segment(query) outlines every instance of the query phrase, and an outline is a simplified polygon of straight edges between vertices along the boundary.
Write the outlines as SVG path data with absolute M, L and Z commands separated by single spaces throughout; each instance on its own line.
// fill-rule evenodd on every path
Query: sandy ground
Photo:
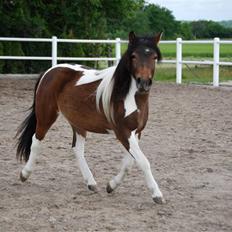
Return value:
M 135 166 L 120 187 L 112 194 L 107 194 L 104 188 L 112 176 L 116 174 L 123 156 L 118 143 L 112 135 L 103 135 L 89 134 L 86 146 L 86 157 L 98 183 L 99 194 L 94 194 L 88 191 L 76 163 L 71 147 L 72 133 L 64 118 L 60 118 L 48 133 L 42 148 L 42 153 L 39 157 L 36 168 L 29 180 L 25 183 L 19 182 L 19 173 L 23 165 L 17 162 L 15 157 L 14 136 L 17 128 L 25 116 L 25 110 L 31 105 L 34 80 L 24 80 L 0 79 L 0 232 L 43 231 L 163 231 L 193 232 L 204 231 L 216 232 L 225 231 L 232 231 L 232 88 L 215 88 L 192 86 L 179 86 L 167 84 L 155 84 L 151 92 L 150 105 L 150 117 L 141 141 L 141 147 L 150 161 L 154 175 L 167 201 L 166 205 L 158 205 L 153 203 L 150 193 L 146 187 L 142 172 Z

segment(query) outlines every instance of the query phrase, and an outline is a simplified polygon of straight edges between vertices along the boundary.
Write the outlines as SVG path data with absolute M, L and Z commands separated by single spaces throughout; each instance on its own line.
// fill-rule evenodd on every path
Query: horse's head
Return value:
M 128 58 L 129 70 L 134 79 L 135 78 L 138 90 L 138 92 L 142 93 L 147 92 L 149 91 L 152 84 L 152 80 L 155 72 L 155 66 L 156 60 L 160 60 L 161 58 L 161 54 L 159 49 L 158 46 L 157 46 L 160 40 L 162 33 L 157 34 L 156 36 L 150 37 L 137 37 L 134 32 L 130 32 L 129 35 L 128 54 L 127 52 Z

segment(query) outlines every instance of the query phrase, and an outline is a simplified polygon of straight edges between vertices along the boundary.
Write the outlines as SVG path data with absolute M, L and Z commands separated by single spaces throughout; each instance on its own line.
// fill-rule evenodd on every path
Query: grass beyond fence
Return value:
M 194 59 L 213 58 L 213 44 L 183 44 L 182 47 L 183 53 L 182 53 L 184 58 L 189 57 L 190 57 Z M 176 55 L 176 44 L 160 44 L 160 48 L 164 58 L 167 59 L 175 59 Z M 220 57 L 221 61 L 232 60 L 232 45 L 230 44 L 220 44 Z
M 213 80 L 213 66 L 211 65 L 183 65 L 182 76 L 182 81 L 183 83 L 204 84 L 211 84 Z M 168 82 L 175 82 L 176 80 L 176 70 L 175 65 L 165 64 L 158 64 L 157 67 L 156 71 L 155 80 L 159 81 Z M 220 66 L 220 82 L 223 82 L 227 81 L 232 80 L 232 67 L 230 66 Z
M 213 80 L 213 65 L 191 65 L 183 64 L 182 78 L 182 82 L 185 83 L 207 84 L 211 84 Z M 182 44 L 182 52 L 183 60 L 213 60 L 213 44 Z M 176 81 L 176 70 L 175 65 L 165 64 L 158 64 L 156 76 L 155 80 L 159 81 L 174 82 Z M 160 48 L 164 59 L 176 59 L 176 44 L 160 44 Z M 232 44 L 220 44 L 220 61 L 227 61 L 232 62 Z M 220 66 L 219 71 L 220 69 L 220 82 L 232 80 L 232 66 Z

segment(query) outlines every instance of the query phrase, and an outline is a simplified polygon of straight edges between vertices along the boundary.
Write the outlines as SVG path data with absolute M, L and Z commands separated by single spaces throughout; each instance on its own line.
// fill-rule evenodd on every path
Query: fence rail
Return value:
M 57 61 L 111 61 L 115 61 L 116 65 L 118 63 L 121 57 L 121 44 L 128 42 L 125 40 L 121 40 L 119 37 L 114 40 L 98 40 L 76 39 L 60 39 L 55 36 L 51 38 L 18 38 L 4 37 L 0 37 L 0 41 L 23 42 L 47 42 L 51 43 L 51 56 L 15 56 L 0 56 L 0 60 L 44 60 L 51 61 L 53 66 L 57 64 Z M 182 81 L 182 74 L 183 64 L 194 64 L 213 65 L 213 86 L 218 87 L 219 85 L 219 69 L 220 65 L 227 66 L 232 66 L 232 62 L 220 62 L 220 44 L 232 44 L 232 40 L 220 40 L 219 38 L 215 38 L 212 40 L 182 40 L 180 37 L 175 40 L 163 41 L 159 42 L 162 44 L 176 44 L 176 60 L 162 60 L 162 63 L 176 64 L 176 83 L 181 85 Z M 57 54 L 58 43 L 92 43 L 115 44 L 115 57 L 58 57 Z M 182 44 L 213 44 L 213 61 L 209 61 L 205 60 L 203 61 L 191 60 L 183 60 L 182 54 Z

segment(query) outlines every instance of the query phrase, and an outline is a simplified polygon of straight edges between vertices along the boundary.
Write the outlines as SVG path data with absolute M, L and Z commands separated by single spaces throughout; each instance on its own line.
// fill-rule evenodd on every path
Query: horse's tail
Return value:
M 28 115 L 19 127 L 15 137 L 18 137 L 17 146 L 17 150 L 16 155 L 17 159 L 21 161 L 24 160 L 27 162 L 29 158 L 31 149 L 32 139 L 36 129 L 37 119 L 36 121 L 35 107 L 35 103 L 36 93 L 38 86 L 39 82 L 43 75 L 43 72 L 39 77 L 35 86 L 34 91 L 34 97 L 32 106 L 29 109 L 30 113 Z

